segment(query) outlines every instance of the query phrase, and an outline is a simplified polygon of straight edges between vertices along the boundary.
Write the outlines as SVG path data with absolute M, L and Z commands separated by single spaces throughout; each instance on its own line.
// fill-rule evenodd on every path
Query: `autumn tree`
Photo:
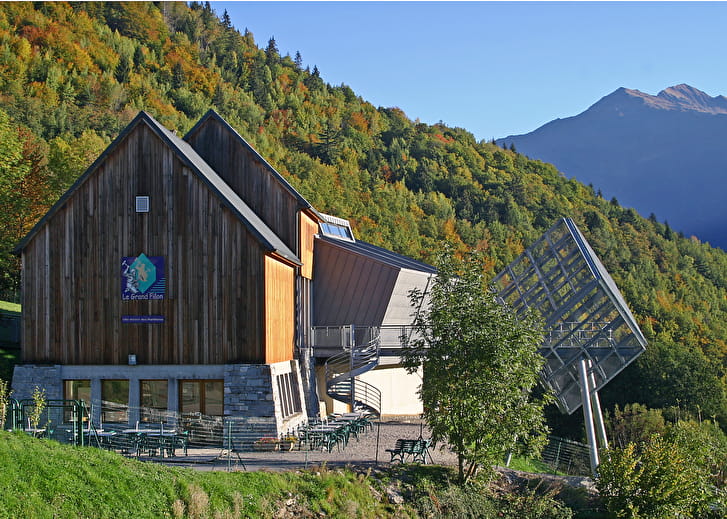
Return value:
M 18 216 L 22 211 L 23 201 L 20 188 L 30 170 L 29 164 L 25 161 L 22 153 L 23 145 L 17 131 L 11 123 L 7 114 L 0 109 L 0 205 L 3 209 L 0 213 L 0 291 L 7 290 L 14 290 L 18 288 L 18 262 L 11 252 L 20 234 L 18 227 Z
M 483 256 L 470 252 L 462 259 L 456 259 L 448 247 L 439 257 L 437 263 L 438 273 L 429 294 L 415 289 L 410 296 L 413 308 L 424 308 L 415 317 L 413 339 L 404 351 L 405 367 L 412 372 L 423 366 L 423 380 L 419 392 L 424 408 L 424 418 L 431 431 L 434 441 L 446 441 L 458 456 L 459 481 L 463 483 L 481 467 L 489 470 L 509 452 L 537 451 L 542 445 L 545 435 L 543 408 L 549 397 L 534 397 L 534 391 L 544 359 L 537 350 L 543 339 L 542 327 L 532 316 L 517 316 L 499 301 L 495 293 L 485 280 Z

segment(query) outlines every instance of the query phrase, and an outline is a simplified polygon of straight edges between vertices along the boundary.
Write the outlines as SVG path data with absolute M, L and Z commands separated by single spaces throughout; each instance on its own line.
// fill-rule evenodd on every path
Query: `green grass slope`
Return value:
M 127 459 L 120 455 L 92 448 L 75 448 L 47 440 L 37 440 L 24 434 L 0 431 L 0 518 L 96 518 L 225 517 L 272 517 L 285 508 L 288 517 L 310 517 L 324 515 L 328 517 L 401 517 L 400 513 L 380 501 L 364 476 L 348 472 L 329 471 L 276 473 L 260 472 L 212 472 L 161 466 L 156 464 Z

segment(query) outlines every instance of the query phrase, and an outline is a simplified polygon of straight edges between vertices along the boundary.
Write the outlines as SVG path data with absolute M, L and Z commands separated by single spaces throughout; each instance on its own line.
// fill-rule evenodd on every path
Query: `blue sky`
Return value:
M 655 94 L 667 87 L 684 82 L 713 96 L 727 94 L 727 2 L 406 2 L 211 2 L 219 17 L 226 8 L 234 26 L 242 32 L 246 27 L 253 33 L 258 46 L 264 47 L 273 36 L 282 55 L 301 53 L 305 67 L 317 65 L 324 80 L 333 85 L 346 84 L 374 106 L 399 106 L 412 119 L 466 128 L 480 140 L 530 132 L 550 120 L 576 115 L 621 86 Z

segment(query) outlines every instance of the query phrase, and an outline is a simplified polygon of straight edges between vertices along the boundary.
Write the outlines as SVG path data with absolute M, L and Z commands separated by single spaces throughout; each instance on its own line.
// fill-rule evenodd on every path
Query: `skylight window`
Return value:
M 321 214 L 324 221 L 320 223 L 320 231 L 322 235 L 329 237 L 353 242 L 355 241 L 349 221 L 329 215 Z

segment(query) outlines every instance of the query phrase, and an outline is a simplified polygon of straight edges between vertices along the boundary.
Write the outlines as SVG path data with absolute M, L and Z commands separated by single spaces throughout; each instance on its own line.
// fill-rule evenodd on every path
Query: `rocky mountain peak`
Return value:
M 672 109 L 710 113 L 727 113 L 727 99 L 723 96 L 712 97 L 704 92 L 686 84 L 680 84 L 663 90 L 655 97 L 665 100 L 670 104 Z

